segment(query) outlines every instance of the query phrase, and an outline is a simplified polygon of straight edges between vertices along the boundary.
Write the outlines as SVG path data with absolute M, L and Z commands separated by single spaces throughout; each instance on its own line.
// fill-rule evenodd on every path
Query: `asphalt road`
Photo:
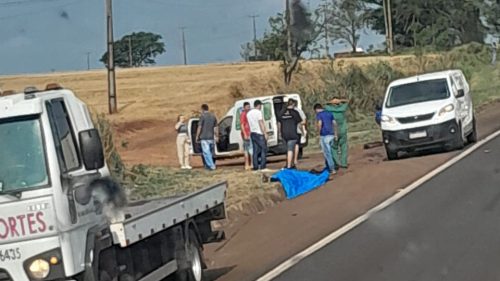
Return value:
M 291 268 L 275 279 L 277 281 L 327 281 L 344 281 L 435 280 L 465 281 L 476 280 L 500 280 L 500 137 L 497 137 L 445 171 L 430 180 L 408 195 L 380 212 L 375 214 L 365 222 Z

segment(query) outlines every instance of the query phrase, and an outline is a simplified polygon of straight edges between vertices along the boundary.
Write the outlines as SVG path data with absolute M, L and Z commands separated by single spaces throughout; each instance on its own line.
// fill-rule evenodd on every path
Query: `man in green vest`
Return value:
M 333 113 L 336 122 L 338 127 L 338 134 L 333 144 L 333 156 L 336 168 L 342 168 L 346 169 L 348 166 L 348 144 L 347 135 L 348 127 L 346 117 L 346 113 L 348 106 L 349 101 L 346 99 L 333 98 L 325 107 L 325 110 Z

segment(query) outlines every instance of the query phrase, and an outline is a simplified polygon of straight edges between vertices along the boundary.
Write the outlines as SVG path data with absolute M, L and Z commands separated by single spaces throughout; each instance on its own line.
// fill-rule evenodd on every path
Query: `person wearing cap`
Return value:
M 349 101 L 346 99 L 342 99 L 335 97 L 325 106 L 325 110 L 332 113 L 336 122 L 338 130 L 338 134 L 336 140 L 333 144 L 333 156 L 336 169 L 341 168 L 347 169 L 348 165 L 348 142 L 347 135 L 348 127 L 346 117 L 346 113 L 348 106 Z

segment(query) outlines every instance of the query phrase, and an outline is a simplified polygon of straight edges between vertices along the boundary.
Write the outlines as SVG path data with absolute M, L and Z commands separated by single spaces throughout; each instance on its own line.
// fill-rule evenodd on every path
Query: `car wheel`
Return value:
M 467 136 L 467 139 L 468 143 L 476 143 L 477 141 L 477 137 L 476 120 L 474 116 L 472 123 L 473 121 L 473 129 L 471 133 Z

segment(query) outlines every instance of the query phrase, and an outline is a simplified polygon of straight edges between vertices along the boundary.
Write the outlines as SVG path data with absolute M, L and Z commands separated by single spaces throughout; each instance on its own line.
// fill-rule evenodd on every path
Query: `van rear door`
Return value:
M 197 142 L 196 138 L 197 130 L 198 130 L 199 118 L 190 118 L 188 124 L 188 134 L 191 142 L 190 143 L 190 154 L 193 155 L 201 155 L 202 153 L 201 144 Z
M 278 133 L 277 118 L 273 103 L 273 97 L 269 97 L 262 100 L 263 106 L 262 108 L 263 112 L 264 121 L 268 132 L 268 147 L 270 147 L 278 145 Z

